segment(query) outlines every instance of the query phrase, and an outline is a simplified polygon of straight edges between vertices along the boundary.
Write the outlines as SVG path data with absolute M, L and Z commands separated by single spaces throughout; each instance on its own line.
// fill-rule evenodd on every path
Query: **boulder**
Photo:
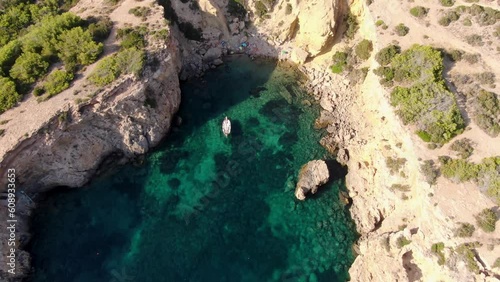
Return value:
M 328 181 L 329 177 L 329 173 L 328 168 L 324 160 L 313 160 L 304 165 L 300 170 L 298 178 L 298 182 L 296 186 L 295 195 L 297 199 L 301 200 L 305 200 L 307 192 L 310 192 L 315 195 L 319 186 L 324 184 Z
M 221 57 L 222 53 L 222 49 L 219 47 L 213 47 L 209 49 L 206 52 L 203 57 L 203 61 L 207 62 L 211 62 Z
M 291 53 L 291 60 L 295 63 L 299 64 L 303 64 L 309 56 L 309 53 L 303 49 L 299 48 L 294 48 Z

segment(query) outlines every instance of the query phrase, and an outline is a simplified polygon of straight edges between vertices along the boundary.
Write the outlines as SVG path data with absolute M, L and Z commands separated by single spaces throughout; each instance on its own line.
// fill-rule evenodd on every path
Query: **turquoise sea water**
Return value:
M 42 282 L 145 281 L 344 281 L 348 279 L 347 272 L 354 258 L 351 247 L 355 239 L 354 226 L 346 208 L 339 201 L 338 190 L 345 189 L 344 180 L 346 171 L 333 161 L 328 161 L 332 180 L 316 195 L 303 202 L 296 200 L 293 192 L 298 170 L 307 161 L 320 158 L 332 159 L 318 143 L 322 133 L 312 128 L 319 111 L 313 100 L 297 85 L 300 77 L 293 69 L 277 66 L 275 62 L 248 60 L 242 56 L 205 75 L 204 80 L 186 83 L 182 87 L 183 100 L 179 114 L 183 121 L 182 125 L 173 129 L 166 141 L 147 157 L 142 165 L 128 165 L 98 178 L 86 187 L 72 190 L 60 189 L 50 193 L 40 204 L 33 221 L 34 238 L 30 247 L 33 257 L 34 273 L 30 281 Z M 232 135 L 226 139 L 221 132 L 221 122 L 226 114 L 232 121 Z M 305 99 L 314 104 L 309 107 Z

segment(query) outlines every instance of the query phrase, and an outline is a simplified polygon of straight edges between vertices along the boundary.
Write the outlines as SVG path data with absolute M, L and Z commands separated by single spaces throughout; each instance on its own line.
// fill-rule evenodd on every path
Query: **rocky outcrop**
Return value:
M 302 167 L 299 172 L 298 178 L 298 182 L 296 186 L 295 195 L 297 199 L 301 200 L 305 200 L 306 194 L 310 192 L 315 195 L 319 187 L 327 182 L 329 178 L 329 173 L 328 168 L 324 160 L 314 160 L 309 162 Z
M 20 143 L 4 156 L 0 169 L 1 176 L 5 174 L 7 168 L 14 168 L 16 173 L 19 197 L 17 204 L 18 224 L 18 239 L 23 238 L 16 246 L 22 248 L 29 237 L 26 221 L 30 213 L 29 195 L 45 191 L 53 187 L 60 186 L 78 187 L 86 183 L 99 169 L 103 161 L 113 158 L 114 163 L 127 161 L 145 153 L 160 142 L 169 130 L 171 121 L 180 104 L 180 92 L 178 76 L 181 67 L 176 48 L 159 50 L 154 56 L 159 65 L 146 68 L 143 79 L 136 79 L 130 76 L 122 78 L 109 88 L 83 104 L 68 107 L 48 121 L 31 137 Z M 0 281 L 6 281 L 6 277 L 15 277 L 5 273 L 6 264 L 4 260 L 8 252 L 7 240 L 8 232 L 2 232 L 0 238 L 0 266 Z M 30 270 L 28 254 L 21 250 L 17 250 L 17 273 L 20 277 Z M 5 205 L 1 205 L 0 216 L 0 226 L 3 231 L 7 213 Z

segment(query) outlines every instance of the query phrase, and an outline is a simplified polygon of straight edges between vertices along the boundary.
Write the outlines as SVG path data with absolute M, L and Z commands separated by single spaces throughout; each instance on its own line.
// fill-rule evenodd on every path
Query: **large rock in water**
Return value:
M 301 169 L 299 173 L 299 179 L 296 187 L 295 194 L 296 198 L 300 200 L 304 200 L 308 192 L 315 194 L 319 186 L 324 184 L 328 181 L 329 177 L 329 172 L 325 161 L 321 160 L 313 160 L 304 165 Z

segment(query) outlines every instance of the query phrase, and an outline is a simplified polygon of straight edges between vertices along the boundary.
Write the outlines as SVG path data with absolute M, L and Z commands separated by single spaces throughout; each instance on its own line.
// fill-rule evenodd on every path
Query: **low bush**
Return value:
M 472 141 L 468 138 L 464 138 L 459 140 L 454 141 L 450 147 L 450 149 L 456 152 L 461 158 L 465 159 L 469 157 L 473 154 L 474 149 L 472 145 Z
M 97 65 L 93 73 L 89 76 L 89 80 L 97 86 L 104 86 L 109 84 L 112 82 L 122 74 L 132 74 L 139 76 L 144 66 L 145 55 L 144 51 L 134 48 L 130 48 L 121 51 L 116 54 L 107 57 L 101 60 Z
M 384 24 L 384 21 L 382 20 L 377 20 L 375 23 L 376 26 L 380 26 Z
M 378 63 L 383 66 L 390 64 L 392 60 L 396 55 L 400 53 L 400 47 L 396 45 L 390 45 L 384 48 L 383 48 L 376 54 L 375 58 Z
M 492 210 L 487 208 L 483 210 L 477 215 L 476 216 L 476 222 L 479 227 L 484 231 L 490 233 L 495 231 L 495 226 L 498 219 L 496 213 Z
M 410 9 L 410 14 L 415 17 L 420 18 L 422 18 L 426 16 L 429 10 L 430 9 L 420 6 L 416 6 Z
M 290 15 L 292 12 L 292 5 L 288 3 L 286 6 L 285 14 L 288 15 Z
M 346 17 L 345 21 L 347 25 L 347 28 L 344 34 L 347 39 L 352 39 L 359 28 L 359 25 L 357 20 L 355 16 L 350 12 L 349 12 Z
M 466 237 L 471 237 L 473 234 L 475 230 L 475 226 L 469 223 L 460 223 L 460 227 L 455 230 L 455 235 L 459 237 L 465 238 Z
M 473 101 L 472 104 L 474 111 L 472 119 L 480 128 L 490 136 L 495 137 L 500 134 L 500 102 L 496 94 L 492 92 L 489 92 L 484 90 L 480 90 L 478 94 L 472 97 Z
M 355 47 L 355 53 L 359 58 L 363 60 L 367 60 L 370 56 L 373 49 L 373 45 L 371 41 L 364 39 Z
M 336 74 L 342 73 L 347 63 L 348 54 L 346 52 L 342 52 L 338 51 L 333 55 L 332 59 L 332 63 L 333 63 L 331 67 L 332 72 Z
M 267 15 L 268 10 L 265 4 L 261 1 L 256 1 L 255 4 L 255 8 L 258 16 L 262 18 L 266 13 Z
M 148 7 L 140 6 L 142 7 L 137 7 L 131 8 L 128 12 L 129 14 L 133 14 L 133 15 L 142 19 L 143 21 L 147 19 L 147 18 L 151 13 L 151 9 Z
M 113 22 L 108 18 L 107 17 L 105 18 L 100 18 L 95 21 L 97 22 L 94 22 L 90 23 L 87 30 L 91 34 L 93 39 L 96 41 L 104 41 L 109 35 L 113 26 Z
M 444 243 L 440 242 L 438 243 L 436 243 L 431 246 L 431 252 L 437 256 L 438 258 L 438 264 L 440 265 L 444 265 L 446 261 L 445 259 L 444 250 Z
M 68 88 L 69 88 L 70 84 L 70 83 L 73 79 L 74 78 L 73 73 L 65 71 L 59 70 L 55 70 L 47 76 L 46 80 L 43 85 L 43 87 L 48 95 L 48 97 L 51 97 L 59 93 Z
M 490 85 L 495 83 L 495 74 L 492 72 L 481 72 L 483 73 L 478 73 L 474 75 L 474 76 L 479 83 L 482 84 Z
M 439 175 L 438 169 L 435 167 L 434 162 L 433 160 L 425 160 L 423 164 L 421 164 L 420 169 L 425 178 L 425 180 L 429 185 L 433 185 L 436 184 L 437 179 Z
M 442 6 L 449 7 L 453 6 L 455 2 L 455 0 L 439 0 L 439 2 L 440 2 Z
M 398 248 L 401 248 L 405 246 L 410 244 L 411 242 L 411 240 L 409 240 L 403 236 L 402 236 L 398 238 L 396 243 L 397 243 Z
M 491 267 L 496 268 L 500 268 L 500 257 L 498 257 L 493 264 L 493 266 Z
M 483 40 L 482 42 L 482 37 L 479 35 L 473 34 L 475 35 L 470 35 L 465 37 L 467 43 L 473 46 L 483 46 L 484 44 Z
M 121 40 L 121 44 L 120 42 L 121 47 L 125 49 L 134 47 L 135 48 L 141 49 L 145 47 L 146 43 L 144 37 L 144 35 L 137 29 L 129 28 L 125 28 L 123 29 L 119 29 L 117 32 L 117 38 Z
M 468 53 L 464 55 L 463 54 L 463 58 L 467 63 L 471 64 L 475 64 L 479 62 L 480 56 L 479 54 L 472 54 Z
M 457 21 L 460 17 L 460 16 L 457 12 L 453 11 L 449 11 L 443 16 L 439 19 L 438 23 L 443 26 L 448 26 L 453 22 Z
M 462 22 L 463 25 L 466 26 L 472 26 L 472 22 L 470 18 L 465 18 Z
M 399 173 L 406 163 L 407 160 L 404 158 L 398 158 L 386 157 L 386 165 L 389 169 L 392 176 L 393 175 Z
M 473 251 L 477 244 L 465 243 L 460 245 L 456 248 L 456 251 L 460 257 L 466 264 L 467 268 L 472 272 L 478 274 L 480 269 L 479 268 L 475 259 L 475 255 Z
M 449 59 L 455 62 L 461 61 L 464 54 L 464 52 L 456 49 L 451 49 L 453 50 L 450 50 L 445 53 Z
M 10 79 L 6 77 L 0 77 L 0 114 L 14 106 L 19 100 L 20 102 L 21 97 L 17 92 L 15 83 Z
M 402 23 L 401 23 L 397 25 L 394 30 L 397 35 L 400 36 L 404 36 L 408 34 L 409 32 L 409 28 Z

